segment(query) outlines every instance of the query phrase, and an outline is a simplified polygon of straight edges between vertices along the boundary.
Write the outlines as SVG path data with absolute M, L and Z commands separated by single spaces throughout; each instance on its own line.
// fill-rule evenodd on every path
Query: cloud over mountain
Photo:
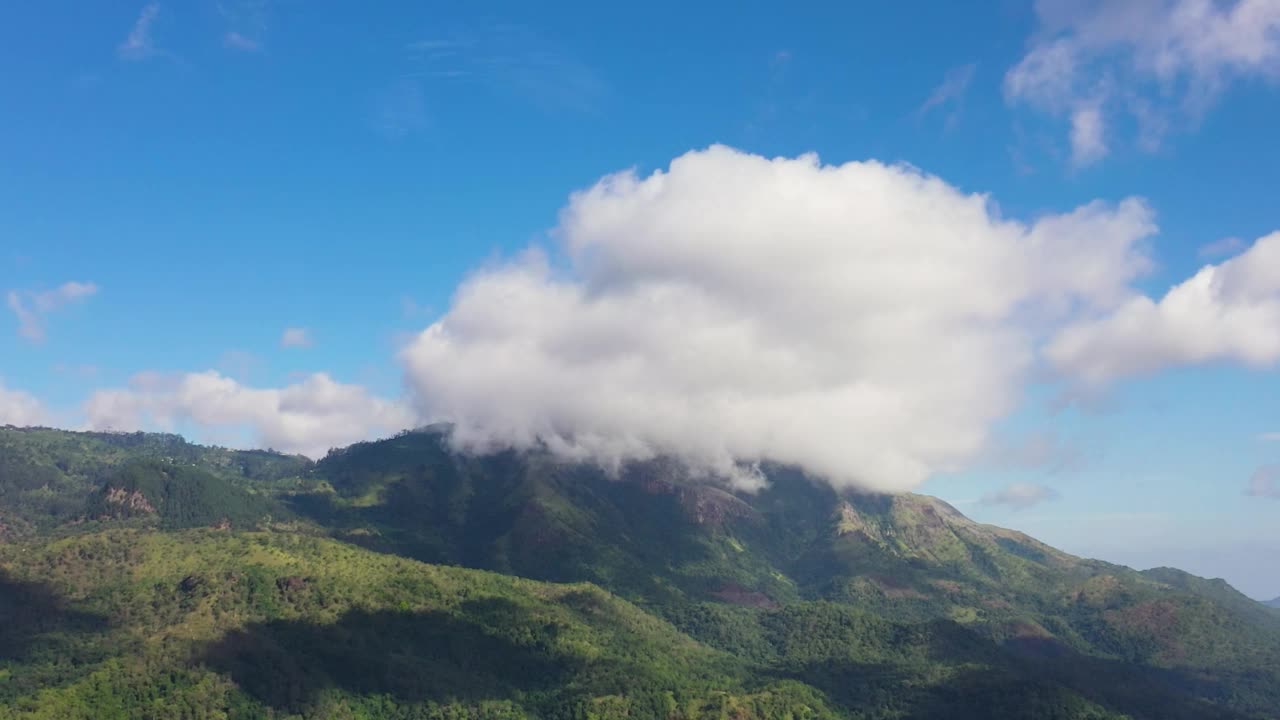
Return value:
M 968 194 L 913 168 L 869 162 L 824 166 L 815 155 L 770 159 L 716 146 L 676 158 L 666 172 L 613 174 L 571 198 L 559 221 L 556 252 L 533 249 L 511 262 L 479 271 L 459 288 L 448 312 L 402 351 L 407 380 L 426 419 L 454 421 L 456 442 L 465 447 L 545 445 L 562 455 L 611 464 L 665 453 L 748 486 L 756 481 L 751 464 L 764 460 L 795 463 L 837 485 L 883 490 L 909 490 L 932 473 L 965 464 L 982 451 L 990 425 L 1013 408 L 1045 327 L 1082 308 L 1102 313 L 1130 296 L 1129 282 L 1150 265 L 1139 242 L 1155 230 L 1150 211 L 1140 200 L 1091 204 L 1028 224 L 1002 218 L 984 195 Z
M 89 428 L 126 430 L 174 427 L 186 421 L 203 428 L 228 431 L 247 428 L 262 445 L 319 458 L 330 448 L 398 431 L 413 424 L 413 414 L 397 403 L 376 397 L 360 386 L 338 383 L 324 373 L 316 373 L 283 388 L 252 388 L 214 371 L 178 374 L 141 373 L 133 377 L 127 388 L 98 390 L 83 405 Z
M 7 388 L 0 378 L 0 425 L 28 426 L 44 424 L 50 421 L 49 416 L 44 407 L 37 398 L 23 391 Z

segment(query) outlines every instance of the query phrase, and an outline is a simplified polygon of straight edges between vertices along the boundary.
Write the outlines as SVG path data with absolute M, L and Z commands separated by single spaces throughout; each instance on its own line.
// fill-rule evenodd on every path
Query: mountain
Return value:
M 1274 599 L 1265 603 L 1264 604 L 1270 607 L 1275 608 L 1280 608 L 1280 596 Z
M 1266 718 L 1280 705 L 1280 618 L 1225 584 L 1169 569 L 1140 572 L 1063 553 L 1015 531 L 975 523 L 936 497 L 840 493 L 787 467 L 765 467 L 769 486 L 752 495 L 691 479 L 670 461 L 639 462 L 613 475 L 538 453 L 456 454 L 441 430 L 421 431 L 334 451 L 317 463 L 263 451 L 241 452 L 189 445 L 175 436 L 88 434 L 0 428 L 0 520 L 10 526 L 0 556 L 0 717 L 113 717 L 197 717 L 202 706 L 236 717 L 789 717 Z

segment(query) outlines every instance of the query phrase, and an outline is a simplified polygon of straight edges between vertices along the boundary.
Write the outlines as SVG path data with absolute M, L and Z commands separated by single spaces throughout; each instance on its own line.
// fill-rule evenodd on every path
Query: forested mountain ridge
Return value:
M 119 514 L 102 503 L 102 495 L 109 493 L 113 476 L 124 482 L 164 483 L 157 477 L 146 481 L 142 475 L 155 474 L 162 466 L 172 468 L 166 472 L 195 476 L 210 504 L 196 514 L 195 520 L 203 521 L 203 511 L 214 512 L 247 504 L 231 495 L 256 494 L 262 501 L 252 513 L 265 515 L 270 494 L 276 482 L 301 477 L 313 466 L 308 458 L 258 450 L 241 451 L 190 444 L 178 435 L 150 433 L 73 432 L 41 428 L 20 428 L 0 426 L 0 540 L 28 537 L 95 520 L 100 513 Z M 180 517 L 186 513 L 185 503 L 176 503 L 172 508 Z M 173 489 L 185 494 L 190 483 L 181 483 Z
M 0 666 L 4 705 L 17 716 L 77 717 L 76 702 L 122 708 L 118 717 L 937 717 L 944 707 L 949 717 L 1170 718 L 1269 718 L 1280 705 L 1280 617 L 1222 584 L 1167 569 L 1139 572 L 1062 553 L 1018 532 L 975 523 L 935 497 L 841 494 L 788 468 L 768 467 L 769 487 L 750 495 L 691 480 L 672 462 L 633 464 L 616 477 L 536 453 L 456 454 L 438 429 L 335 450 L 318 463 L 264 451 L 243 452 L 193 446 L 174 436 L 0 429 L 0 522 L 10 526 L 0 547 L 0 623 L 9 629 Z M 613 615 L 645 629 L 644 635 L 578 644 L 567 639 L 615 632 Z M 503 603 L 439 600 L 438 582 L 470 586 L 464 596 L 501 596 Z M 561 605 L 588 596 L 620 610 L 599 614 Z M 141 712 L 137 702 L 158 692 L 189 700 Z M 404 673 L 455 679 L 423 690 Z M 557 673 L 555 688 L 526 682 L 534 670 Z M 514 654 L 518 663 L 475 674 L 495 657 Z M 51 609 L 51 618 L 25 609 L 27 598 Z M 512 614 L 508 601 L 537 612 Z

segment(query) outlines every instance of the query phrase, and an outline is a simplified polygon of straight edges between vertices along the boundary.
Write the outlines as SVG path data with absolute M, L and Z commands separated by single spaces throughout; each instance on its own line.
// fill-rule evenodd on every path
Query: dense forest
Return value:
M 977 524 L 934 497 L 840 494 L 786 467 L 768 467 L 769 487 L 750 496 L 690 479 L 670 462 L 637 463 L 614 476 L 535 453 L 464 456 L 450 451 L 445 429 L 425 430 L 334 451 L 319 462 L 268 452 L 199 447 L 172 435 L 88 433 L 0 427 L 0 718 L 859 718 L 1135 718 L 1274 718 L 1280 705 L 1280 614 L 1219 582 L 1165 568 L 1143 572 L 1068 555 L 1014 531 Z

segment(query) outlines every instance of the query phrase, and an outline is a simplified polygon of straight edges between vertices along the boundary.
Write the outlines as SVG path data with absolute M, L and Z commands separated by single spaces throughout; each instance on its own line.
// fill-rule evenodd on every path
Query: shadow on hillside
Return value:
M 75 608 L 46 584 L 18 579 L 0 570 L 0 665 L 7 666 L 8 672 L 0 685 L 0 708 L 10 699 L 73 682 L 91 673 L 100 661 L 118 651 L 119 643 L 106 636 L 110 624 L 107 617 Z
M 38 655 L 59 656 L 61 651 L 77 641 L 106 630 L 109 622 L 104 616 L 75 609 L 46 584 L 18 579 L 0 570 L 0 660 L 27 661 Z
M 207 649 L 204 660 L 210 667 L 231 677 L 244 691 L 270 707 L 290 712 L 305 712 L 323 691 L 334 689 L 360 695 L 386 695 L 400 702 L 473 702 L 517 698 L 525 693 L 556 689 L 574 669 L 572 659 L 557 657 L 545 640 L 556 634 L 556 628 L 535 623 L 523 608 L 502 598 L 464 602 L 457 613 L 349 610 L 332 624 L 321 625 L 299 620 L 278 620 L 255 624 L 229 634 Z
M 1232 702 L 1245 706 L 1261 701 L 1260 709 L 1273 706 L 1267 699 L 1244 697 L 1242 693 L 1229 693 L 1219 679 L 1189 670 L 1174 670 L 1085 655 L 1058 645 L 1052 653 L 1028 654 L 1026 647 L 1018 648 L 1022 678 L 1037 678 L 1042 684 L 1051 682 L 1073 691 L 1099 705 L 1139 720 L 1194 720 L 1243 718 L 1248 716 L 1205 701 L 1205 697 L 1221 702 Z M 1249 687 L 1242 683 L 1233 685 L 1238 689 Z

